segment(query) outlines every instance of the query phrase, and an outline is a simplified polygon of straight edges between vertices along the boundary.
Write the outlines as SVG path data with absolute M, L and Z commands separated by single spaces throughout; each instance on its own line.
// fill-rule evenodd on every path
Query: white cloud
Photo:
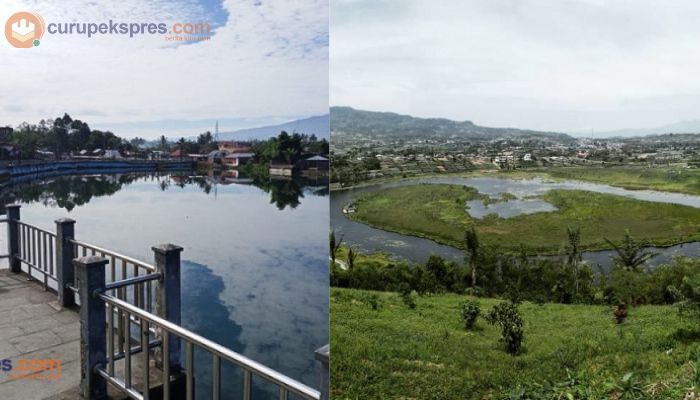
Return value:
M 470 119 L 479 124 L 568 131 L 658 126 L 686 119 L 700 119 L 700 81 L 693 79 L 700 67 L 700 55 L 698 51 L 700 4 L 690 1 L 663 3 L 652 1 L 549 1 L 526 2 L 511 0 L 436 1 L 428 2 L 417 0 L 397 1 L 331 0 L 331 104 L 403 112 L 421 116 L 442 116 L 458 119 Z
M 0 82 L 0 124 L 17 124 L 25 120 L 33 122 L 67 112 L 98 127 L 124 123 L 165 119 L 194 120 L 221 118 L 268 118 L 277 121 L 281 118 L 326 113 L 328 103 L 328 7 L 323 1 L 307 0 L 277 1 L 223 0 L 223 8 L 229 13 L 227 23 L 217 29 L 212 41 L 174 47 L 159 35 L 148 37 L 101 36 L 97 37 L 46 35 L 40 47 L 32 49 L 13 49 L 3 39 L 0 43 L 0 73 L 4 77 Z M 16 11 L 38 11 L 48 22 L 105 22 L 111 19 L 122 22 L 199 22 L 211 17 L 203 3 L 194 0 L 164 1 L 125 0 L 107 3 L 84 0 L 52 1 L 8 0 L 0 11 L 0 21 L 4 21 Z M 143 132 L 116 132 L 126 137 Z M 172 134 L 199 133 L 186 131 Z

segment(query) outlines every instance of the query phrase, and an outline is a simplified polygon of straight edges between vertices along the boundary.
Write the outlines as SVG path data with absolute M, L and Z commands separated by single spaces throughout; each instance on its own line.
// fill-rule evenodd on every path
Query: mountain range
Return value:
M 687 120 L 652 128 L 634 128 L 600 132 L 594 132 L 593 134 L 595 138 L 604 137 L 636 137 L 654 135 L 661 135 L 670 133 L 683 134 L 695 134 L 700 133 L 700 120 Z M 589 136 L 590 134 L 579 132 L 576 136 Z
M 575 140 L 570 136 L 560 132 L 549 132 L 508 128 L 496 128 L 479 126 L 470 121 L 456 121 L 443 118 L 420 118 L 389 112 L 380 112 L 359 110 L 348 107 L 331 107 L 331 130 L 334 134 L 349 133 L 355 134 L 415 137 L 424 137 L 437 136 L 450 137 L 455 136 L 479 140 L 488 140 L 512 137 L 527 137 L 565 141 Z
M 310 135 L 313 134 L 320 138 L 330 139 L 330 130 L 329 126 L 330 122 L 329 115 L 325 115 L 317 116 L 292 121 L 277 125 L 259 127 L 219 133 L 219 140 L 264 140 L 277 135 L 283 130 L 291 134 L 296 132 Z

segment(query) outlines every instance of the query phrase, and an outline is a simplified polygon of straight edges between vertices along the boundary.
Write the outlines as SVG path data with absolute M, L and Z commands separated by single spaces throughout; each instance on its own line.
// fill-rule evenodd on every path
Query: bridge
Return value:
M 172 244 L 153 246 L 154 263 L 150 264 L 76 238 L 75 220 L 57 219 L 54 232 L 21 221 L 19 205 L 6 206 L 8 217 L 0 221 L 7 224 L 7 254 L 0 257 L 8 259 L 9 269 L 0 271 L 0 397 L 28 399 L 195 399 L 195 348 L 210 355 L 211 367 L 196 377 L 211 383 L 211 392 L 204 397 L 217 400 L 226 397 L 222 391 L 222 366 L 232 366 L 242 371 L 240 399 L 252 400 L 253 379 L 266 382 L 277 387 L 279 399 L 300 398 L 310 400 L 328 400 L 329 345 L 316 351 L 315 358 L 321 363 L 320 390 L 312 388 L 260 363 L 182 327 L 180 300 L 181 285 L 180 274 L 182 248 Z

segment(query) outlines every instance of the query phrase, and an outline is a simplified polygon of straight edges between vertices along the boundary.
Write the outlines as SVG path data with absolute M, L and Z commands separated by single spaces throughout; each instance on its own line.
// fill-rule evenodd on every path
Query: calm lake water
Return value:
M 184 247 L 182 273 L 182 319 L 185 327 L 313 387 L 318 389 L 320 368 L 314 357 L 314 350 L 329 342 L 328 312 L 328 196 L 327 183 L 263 182 L 256 185 L 231 183 L 238 180 L 168 175 L 127 174 L 93 175 L 44 178 L 0 188 L 3 205 L 16 201 L 22 204 L 22 220 L 54 231 L 54 219 L 68 217 L 76 220 L 76 238 L 153 263 L 152 245 L 170 242 Z M 198 398 L 210 398 L 209 383 L 210 356 L 196 351 L 198 377 L 197 382 Z M 224 392 L 229 396 L 240 393 L 240 374 L 238 369 L 222 365 Z M 254 380 L 254 394 L 263 398 L 274 398 L 273 389 Z
M 576 189 L 631 197 L 638 200 L 673 203 L 700 208 L 700 196 L 644 190 L 636 191 L 599 184 L 575 181 L 565 181 L 555 182 L 539 179 L 518 180 L 484 177 L 447 177 L 445 178 L 430 178 L 393 182 L 345 191 L 331 193 L 331 224 L 338 234 L 343 235 L 345 242 L 355 245 L 361 250 L 367 252 L 384 251 L 416 263 L 422 263 L 432 254 L 439 255 L 447 259 L 462 262 L 464 257 L 463 251 L 453 247 L 442 245 L 430 240 L 376 229 L 360 223 L 349 220 L 342 212 L 342 208 L 362 193 L 369 193 L 388 188 L 420 184 L 459 184 L 476 188 L 481 193 L 487 194 L 493 198 L 500 198 L 502 193 L 510 193 L 518 199 L 486 205 L 480 200 L 468 202 L 464 210 L 477 219 L 494 212 L 502 217 L 507 218 L 527 213 L 555 211 L 555 207 L 540 198 L 534 198 L 554 189 Z M 700 257 L 700 242 L 696 242 L 664 248 L 652 248 L 659 255 L 649 262 L 650 267 L 671 261 L 674 256 L 681 255 Z M 585 252 L 582 257 L 592 265 L 599 265 L 606 270 L 612 267 L 613 251 Z

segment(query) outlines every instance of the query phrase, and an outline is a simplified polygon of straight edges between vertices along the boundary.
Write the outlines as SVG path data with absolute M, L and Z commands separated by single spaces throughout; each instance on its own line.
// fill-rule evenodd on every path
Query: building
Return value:
M 317 156 L 310 157 L 304 160 L 303 168 L 309 170 L 309 169 L 314 170 L 329 170 L 329 159 L 319 155 L 315 155 Z
M 223 158 L 223 162 L 225 166 L 230 167 L 237 167 L 246 163 L 256 155 L 253 153 L 232 153 L 227 155 Z
M 18 154 L 17 150 L 14 145 L 9 142 L 10 138 L 10 134 L 13 132 L 13 128 L 9 127 L 0 127 L 0 158 L 13 158 Z
M 250 153 L 252 150 L 251 143 L 247 142 L 227 141 L 218 142 L 218 150 L 223 152 L 232 153 Z
M 6 142 L 8 139 L 9 141 L 9 135 L 13 133 L 13 128 L 9 127 L 0 127 L 0 142 Z
M 104 153 L 103 157 L 109 159 L 121 159 L 123 158 L 119 151 L 117 150 L 106 150 Z
M 269 173 L 273 176 L 291 177 L 294 174 L 295 166 L 290 164 L 277 164 L 273 162 L 270 166 Z
M 208 154 L 208 162 L 212 164 L 219 163 L 221 163 L 223 158 L 226 154 L 223 152 L 218 150 L 214 150 Z
M 183 151 L 181 149 L 177 149 L 171 152 L 170 153 L 170 157 L 173 158 L 183 158 L 187 156 L 187 154 Z

